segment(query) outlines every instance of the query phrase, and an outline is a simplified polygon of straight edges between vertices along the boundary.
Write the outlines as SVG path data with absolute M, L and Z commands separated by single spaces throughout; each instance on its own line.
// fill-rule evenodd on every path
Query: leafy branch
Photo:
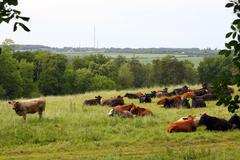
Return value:
M 13 7 L 18 5 L 18 0 L 0 0 L 0 24 L 4 22 L 7 23 L 8 23 L 12 20 L 15 20 L 14 27 L 13 26 L 13 31 L 16 31 L 18 27 L 19 26 L 25 30 L 25 31 L 29 32 L 30 30 L 24 23 L 23 25 L 23 21 L 27 22 L 31 19 L 29 17 L 25 17 L 21 16 L 21 12 L 20 11 L 13 8 Z
M 235 112 L 238 108 L 239 110 L 240 99 L 239 95 L 232 96 L 230 95 L 226 95 L 225 93 L 228 88 L 226 87 L 229 85 L 235 85 L 238 87 L 238 91 L 240 91 L 240 0 L 230 0 L 230 2 L 226 4 L 225 8 L 231 8 L 233 9 L 233 13 L 235 14 L 237 18 L 232 22 L 231 27 L 231 31 L 226 34 L 226 38 L 229 39 L 229 42 L 224 44 L 226 48 L 220 51 L 219 54 L 221 55 L 225 55 L 226 57 L 230 57 L 232 58 L 232 62 L 236 70 L 233 76 L 233 77 L 224 76 L 220 77 L 219 78 L 214 85 L 214 87 L 219 96 L 219 100 L 216 105 L 223 105 L 228 107 L 229 112 Z

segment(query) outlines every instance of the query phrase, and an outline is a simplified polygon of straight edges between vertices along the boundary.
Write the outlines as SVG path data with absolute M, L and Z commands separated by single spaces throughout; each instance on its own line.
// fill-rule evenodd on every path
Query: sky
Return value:
M 225 35 L 230 29 L 230 25 L 234 17 L 232 10 L 224 7 L 228 0 L 66 0 L 19 0 L 19 5 L 17 9 L 21 10 L 23 16 L 28 16 L 32 19 L 26 25 L 31 29 L 31 33 L 25 32 L 19 28 L 18 32 L 13 32 L 13 24 L 1 24 L 0 29 L 0 42 L 7 38 L 13 39 L 16 44 L 36 44 L 45 45 L 53 47 L 94 47 L 94 25 L 96 29 L 96 47 L 142 48 L 159 47 L 184 48 L 190 48 L 194 47 L 201 48 L 223 48 L 226 41 Z

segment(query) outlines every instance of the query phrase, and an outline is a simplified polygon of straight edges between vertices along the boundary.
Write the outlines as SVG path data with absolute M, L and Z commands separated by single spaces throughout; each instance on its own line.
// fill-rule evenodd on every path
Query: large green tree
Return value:
M 126 63 L 122 65 L 119 70 L 118 75 L 118 84 L 120 89 L 133 88 L 133 86 L 134 76 L 132 72 L 129 64 L 127 63 Z
M 173 56 L 166 56 L 159 60 L 153 60 L 152 65 L 152 78 L 151 78 L 154 83 L 158 85 L 168 85 L 177 84 L 188 83 L 193 84 L 197 83 L 198 77 L 196 69 L 195 69 L 193 64 L 189 61 L 188 60 L 180 61 L 175 57 Z
M 62 94 L 62 91 L 64 80 L 63 76 L 67 65 L 67 57 L 63 55 L 59 54 L 50 54 L 49 56 L 45 57 L 44 61 L 43 59 L 42 70 L 41 75 L 39 81 L 39 87 L 41 91 L 44 95 L 55 95 Z
M 226 90 L 228 85 L 235 85 L 238 87 L 238 91 L 240 91 L 240 40 L 240 1 L 238 0 L 231 0 L 227 3 L 225 7 L 233 9 L 233 13 L 236 15 L 236 19 L 232 22 L 231 26 L 231 30 L 230 32 L 226 34 L 226 38 L 230 39 L 229 40 L 225 45 L 226 48 L 220 51 L 219 53 L 220 55 L 224 55 L 231 58 L 233 64 L 236 71 L 234 75 L 231 78 L 225 75 L 221 77 L 214 83 L 214 87 L 219 96 L 219 100 L 217 104 L 218 105 L 222 105 L 227 106 L 230 112 L 235 112 L 238 108 L 239 110 L 240 101 L 240 97 L 239 95 L 231 96 L 232 95 L 226 96 L 223 94 Z
M 73 58 L 72 63 L 74 70 L 85 68 L 87 68 L 89 64 L 89 62 L 86 58 L 78 56 L 77 56 Z
M 73 94 L 75 90 L 74 83 L 76 75 L 76 74 L 75 70 L 71 69 L 69 69 L 69 68 L 65 70 L 63 77 L 64 81 L 62 89 L 62 93 L 65 94 Z
M 105 76 L 116 82 L 117 81 L 118 71 L 119 68 L 117 66 L 113 61 L 108 61 L 108 62 L 100 66 L 99 70 L 99 74 L 103 76 Z
M 185 60 L 181 62 L 184 64 L 185 71 L 183 79 L 184 79 L 187 84 L 195 84 L 199 82 L 199 77 L 197 69 L 195 68 L 193 63 L 192 62 L 188 60 Z
M 20 73 L 18 69 L 18 64 L 17 60 L 12 57 L 12 52 L 11 50 L 5 42 L 3 43 L 2 54 L 0 54 L 0 88 L 1 96 L 0 98 L 4 98 L 13 99 L 21 96 L 22 94 L 23 89 L 22 88 L 22 81 Z
M 232 76 L 232 62 L 230 58 L 226 58 L 222 56 L 212 56 L 208 57 L 205 57 L 200 63 L 198 67 L 198 71 L 201 83 L 207 83 L 211 84 L 224 75 L 228 76 L 230 79 Z
M 160 84 L 167 85 L 176 84 L 180 84 L 184 82 L 183 75 L 185 74 L 184 71 L 185 71 L 184 64 L 176 59 L 176 57 L 172 56 L 165 56 L 167 57 L 163 57 L 160 61 L 158 68 L 154 67 L 154 69 L 158 69 L 159 75 L 158 79 L 154 81 L 158 81 Z
M 162 74 L 161 69 L 162 69 L 161 66 L 161 60 L 159 59 L 154 60 L 152 61 L 152 65 L 151 78 L 154 84 L 159 85 L 160 85 L 163 83 L 160 81 L 162 77 L 161 76 L 161 72 Z
M 90 88 L 90 90 L 111 90 L 116 89 L 116 85 L 114 81 L 107 77 L 105 76 L 97 75 L 93 77 L 92 80 Z
M 34 67 L 33 63 L 26 62 L 26 60 L 21 60 L 19 64 L 19 69 L 22 80 L 23 96 L 26 97 L 31 97 L 32 95 L 33 90 L 34 92 L 35 86 L 35 85 L 33 81 L 34 69 Z
M 83 93 L 87 91 L 91 90 L 90 87 L 92 84 L 92 79 L 94 76 L 94 74 L 89 70 L 85 68 L 84 69 L 80 69 L 76 71 L 76 76 L 74 82 L 75 93 Z
M 144 86 L 144 83 L 145 85 L 148 78 L 147 75 L 148 75 L 147 73 L 147 69 L 145 67 L 141 62 L 140 64 L 140 61 L 134 58 L 132 58 L 130 62 L 129 61 L 131 71 L 133 74 L 134 78 L 133 83 L 134 87 L 139 88 Z

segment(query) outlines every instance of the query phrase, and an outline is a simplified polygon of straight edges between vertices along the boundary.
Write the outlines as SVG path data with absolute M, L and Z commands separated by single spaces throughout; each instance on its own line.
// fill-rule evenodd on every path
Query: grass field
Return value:
M 141 160 L 157 160 L 162 159 L 187 160 L 200 159 L 209 160 L 213 159 L 222 160 L 236 160 L 240 159 L 240 154 L 239 150 L 240 142 L 240 131 L 237 130 L 225 132 L 214 132 L 206 131 L 203 127 L 199 127 L 195 133 L 176 133 L 170 134 L 166 132 L 168 122 L 177 120 L 181 117 L 191 114 L 197 116 L 201 113 L 206 112 L 211 115 L 228 119 L 231 115 L 226 108 L 215 106 L 215 102 L 207 102 L 207 108 L 191 109 L 164 109 L 156 105 L 157 99 L 154 99 L 152 104 L 142 104 L 139 106 L 144 106 L 151 109 L 154 113 L 154 117 L 149 117 L 129 119 L 124 119 L 117 117 L 108 117 L 107 113 L 112 108 L 104 106 L 83 107 L 82 104 L 85 99 L 92 98 L 96 95 L 100 95 L 106 98 L 119 95 L 122 95 L 128 91 L 104 91 L 100 92 L 96 92 L 79 95 L 68 96 L 46 97 L 47 102 L 46 111 L 42 120 L 38 120 L 38 115 L 28 115 L 25 123 L 21 117 L 17 116 L 5 101 L 0 101 L 0 159 L 23 160 L 29 159 L 34 160 L 51 160 L 55 159 L 70 160 L 81 159 L 102 160 L 110 160 L 115 159 L 128 160 L 132 159 Z M 133 102 L 139 104 L 137 100 L 131 100 L 125 99 L 127 103 Z M 143 92 L 148 92 L 154 89 L 142 89 Z

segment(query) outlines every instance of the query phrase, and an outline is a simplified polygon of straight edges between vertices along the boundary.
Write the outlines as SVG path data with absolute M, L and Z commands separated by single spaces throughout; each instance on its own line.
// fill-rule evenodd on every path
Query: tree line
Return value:
M 103 48 L 83 47 L 66 47 L 60 48 L 52 47 L 41 45 L 23 45 L 15 44 L 11 46 L 10 47 L 14 48 L 19 51 L 33 51 L 42 50 L 54 52 L 60 52 L 65 54 L 72 53 L 119 53 L 124 54 L 128 53 L 135 54 L 165 54 L 178 55 L 180 54 L 192 56 L 199 56 L 214 55 L 218 54 L 219 50 L 218 49 L 204 48 L 206 49 L 192 48 L 112 48 L 114 47 L 108 48 Z
M 163 86 L 181 84 L 196 84 L 204 82 L 211 82 L 215 79 L 223 74 L 231 75 L 234 74 L 234 68 L 231 63 L 230 59 L 219 56 L 215 56 L 205 57 L 203 61 L 200 63 L 198 68 L 195 68 L 193 64 L 189 60 L 179 61 L 175 56 L 166 56 L 161 59 L 157 59 L 148 64 L 144 64 L 135 58 L 129 59 L 123 56 L 119 56 L 115 58 L 108 57 L 101 54 L 88 55 L 83 57 L 79 57 L 69 58 L 62 54 L 52 53 L 44 51 L 26 52 L 14 52 L 5 41 L 2 48 L 2 52 L 0 55 L 0 99 L 12 99 L 22 97 L 36 97 L 42 95 L 61 95 L 82 93 L 90 91 L 105 90 L 118 90 L 132 88 L 136 88 L 158 86 Z

